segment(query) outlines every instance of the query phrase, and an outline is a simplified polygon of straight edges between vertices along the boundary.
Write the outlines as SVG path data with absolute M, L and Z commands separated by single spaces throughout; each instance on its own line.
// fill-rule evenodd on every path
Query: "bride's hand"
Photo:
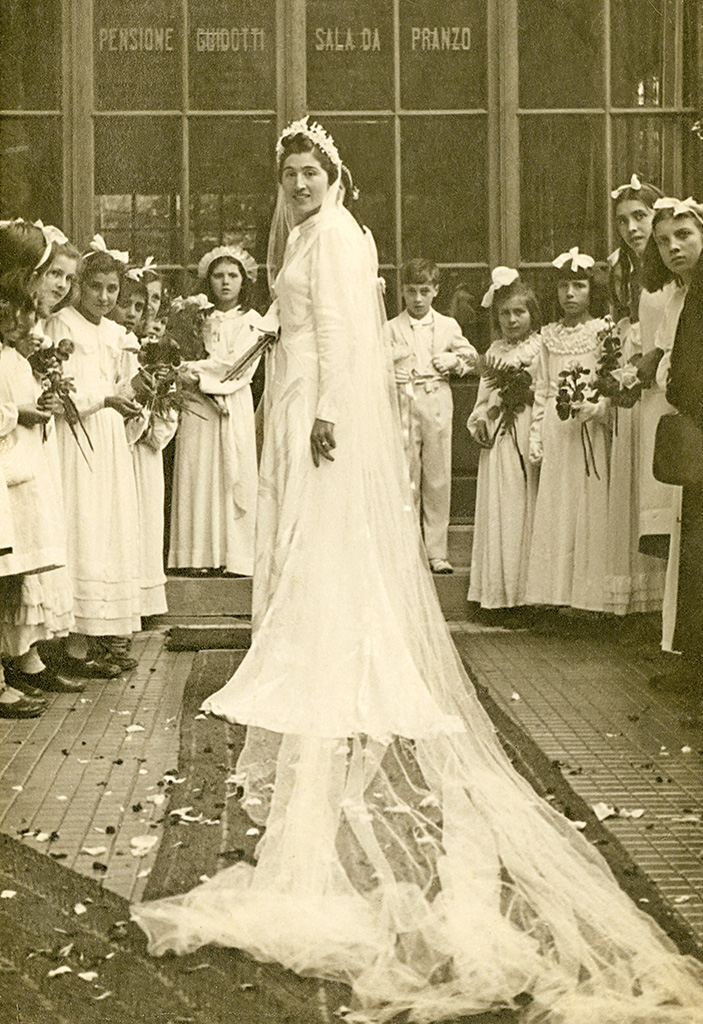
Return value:
M 336 446 L 334 434 L 334 423 L 316 418 L 312 429 L 310 438 L 312 458 L 315 466 L 319 467 L 321 458 L 333 462 L 334 458 L 330 453 Z

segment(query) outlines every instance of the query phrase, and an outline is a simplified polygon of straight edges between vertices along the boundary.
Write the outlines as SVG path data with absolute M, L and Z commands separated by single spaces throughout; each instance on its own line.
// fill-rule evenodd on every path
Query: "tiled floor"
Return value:
M 22 721 L 0 720 L 0 830 L 48 853 L 76 872 L 102 880 L 105 886 L 129 899 L 140 898 L 157 846 L 143 857 L 132 855 L 131 839 L 141 836 L 158 837 L 165 774 L 177 764 L 179 712 L 184 684 L 190 670 L 194 654 L 166 652 L 163 631 L 136 636 L 133 649 L 140 662 L 135 670 L 111 681 L 88 681 L 84 693 L 53 696 L 50 706 L 40 718 Z
M 490 631 L 456 636 L 462 653 L 478 681 L 486 685 L 495 701 L 530 735 L 545 755 L 558 763 L 571 788 L 589 804 L 605 803 L 620 812 L 636 812 L 637 817 L 610 816 L 605 823 L 686 921 L 703 948 L 703 727 L 688 720 L 691 716 L 681 702 L 651 689 L 647 682 L 652 666 L 652 652 L 641 645 L 609 639 Z

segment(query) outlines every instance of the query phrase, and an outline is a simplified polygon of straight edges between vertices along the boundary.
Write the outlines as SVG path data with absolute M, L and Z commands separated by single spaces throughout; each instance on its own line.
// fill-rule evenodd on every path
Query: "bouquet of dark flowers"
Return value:
M 76 389 L 73 379 L 64 375 L 63 364 L 74 351 L 74 342 L 69 339 L 62 339 L 56 343 L 42 346 L 29 356 L 28 360 L 35 376 L 41 385 L 44 392 L 55 396 L 59 399 L 63 408 L 63 415 L 86 462 L 90 466 L 89 460 L 81 442 L 81 436 L 85 439 L 91 451 L 93 451 L 92 442 L 71 395 Z M 44 439 L 46 439 L 46 424 L 43 428 Z
M 593 386 L 595 394 L 588 400 L 596 402 L 600 396 L 608 398 L 615 411 L 615 431 L 617 434 L 617 408 L 633 408 L 642 395 L 643 385 L 638 376 L 636 367 L 631 364 L 623 364 L 622 341 L 617 332 L 616 324 L 610 316 L 605 316 L 605 326 L 598 335 L 601 346 L 601 353 L 597 367 Z
M 173 338 L 165 336 L 161 338 L 144 341 L 138 354 L 139 370 L 133 382 L 138 399 L 149 412 L 165 418 L 173 411 L 179 413 L 191 413 L 204 418 L 191 407 L 195 400 L 189 381 L 183 376 L 181 352 L 178 344 Z
M 578 416 L 586 401 L 597 402 L 599 397 L 590 381 L 591 371 L 575 362 L 559 373 L 559 381 L 556 398 L 556 411 L 560 420 L 567 421 Z M 586 475 L 590 476 L 592 470 L 597 479 L 600 479 L 597 467 L 591 438 L 587 421 L 581 421 L 581 437 Z
M 525 480 L 527 476 L 523 456 L 518 443 L 516 421 L 519 414 L 534 403 L 533 380 L 525 365 L 514 366 L 488 355 L 480 358 L 477 371 L 494 393 L 495 402 L 489 405 L 486 414 L 487 418 L 496 422 L 494 441 L 497 436 L 507 434 L 512 438 Z

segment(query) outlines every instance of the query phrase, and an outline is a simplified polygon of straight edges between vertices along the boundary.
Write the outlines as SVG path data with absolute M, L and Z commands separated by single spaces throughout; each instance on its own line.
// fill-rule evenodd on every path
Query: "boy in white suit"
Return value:
M 428 259 L 412 259 L 402 266 L 402 287 L 405 310 L 387 323 L 387 330 L 391 344 L 409 468 L 416 506 L 421 515 L 424 540 L 431 569 L 436 573 L 450 573 L 454 570 L 447 557 L 451 488 L 451 452 L 453 403 L 449 379 L 451 375 L 464 376 L 474 368 L 479 354 L 464 337 L 456 319 L 438 313 L 431 307 L 439 287 L 439 268 Z

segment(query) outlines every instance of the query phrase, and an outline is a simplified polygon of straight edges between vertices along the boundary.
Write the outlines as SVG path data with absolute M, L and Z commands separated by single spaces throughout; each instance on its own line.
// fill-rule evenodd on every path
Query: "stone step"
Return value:
M 460 524 L 452 523 L 449 528 L 448 541 L 448 558 L 455 568 L 469 567 L 471 562 L 471 554 L 474 531 L 473 523 Z
M 158 617 L 159 624 L 171 627 L 171 639 L 177 649 L 200 649 L 214 647 L 240 647 L 248 644 L 249 618 L 251 611 L 251 578 L 191 577 L 170 576 L 167 580 L 166 591 L 169 610 L 167 614 Z M 445 619 L 460 620 L 467 618 L 468 568 L 458 567 L 453 574 L 433 576 Z M 180 627 L 189 627 L 184 634 Z

